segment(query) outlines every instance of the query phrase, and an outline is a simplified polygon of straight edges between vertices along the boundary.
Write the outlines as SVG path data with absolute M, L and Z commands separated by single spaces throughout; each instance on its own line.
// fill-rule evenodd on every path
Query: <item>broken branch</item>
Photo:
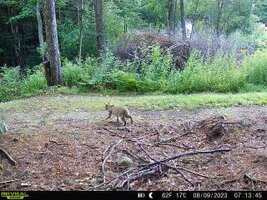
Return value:
M 4 158 L 5 156 L 12 165 L 16 165 L 17 163 L 4 149 L 0 147 L 0 152 L 3 156 L 4 154 Z
M 156 165 L 176 159 L 186 156 L 201 154 L 208 154 L 218 152 L 226 152 L 232 150 L 229 148 L 225 148 L 227 149 L 217 149 L 204 151 L 200 151 L 190 152 L 179 154 L 175 156 L 164 159 L 147 165 L 142 168 L 143 169 L 148 168 L 152 166 Z

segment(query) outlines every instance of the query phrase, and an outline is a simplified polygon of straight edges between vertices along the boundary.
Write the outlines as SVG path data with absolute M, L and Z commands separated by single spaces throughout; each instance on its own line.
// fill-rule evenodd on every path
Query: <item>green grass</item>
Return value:
M 206 93 L 186 95 L 178 94 L 180 95 L 157 95 L 135 96 L 129 96 L 125 97 L 119 96 L 85 96 L 81 95 L 69 96 L 62 95 L 56 96 L 41 96 L 24 99 L 10 101 L 8 102 L 0 103 L 0 108 L 1 112 L 13 110 L 17 111 L 40 110 L 51 110 L 61 112 L 80 109 L 84 110 L 103 110 L 106 103 L 111 103 L 117 105 L 126 105 L 133 108 L 144 110 L 153 110 L 176 109 L 192 109 L 210 107 L 226 107 L 231 106 L 254 105 L 267 105 L 267 92 L 249 92 L 251 93 L 225 94 L 220 94 Z

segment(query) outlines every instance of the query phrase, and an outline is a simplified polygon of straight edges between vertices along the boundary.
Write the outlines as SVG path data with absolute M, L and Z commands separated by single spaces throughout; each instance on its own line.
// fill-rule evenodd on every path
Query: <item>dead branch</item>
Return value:
M 258 147 L 250 145 L 244 145 L 244 147 L 255 149 L 259 149 L 267 147 L 265 146 L 267 145 L 260 146 Z
M 138 140 L 139 140 L 150 137 L 154 135 L 155 135 L 159 134 L 157 132 L 153 132 L 153 133 L 148 134 L 144 136 L 142 136 L 138 138 L 135 139 Z
M 195 185 L 188 179 L 186 177 L 178 168 L 174 167 L 171 166 L 165 163 L 162 163 L 163 165 L 174 170 L 180 174 L 191 186 Z M 157 162 L 159 161 L 150 156 L 150 154 L 143 148 L 141 144 L 138 144 L 140 148 L 141 148 L 143 152 L 145 152 L 146 155 L 151 159 L 156 162 Z M 175 163 L 174 164 L 175 166 Z
M 109 184 L 117 180 L 121 177 L 126 175 L 130 172 L 134 170 L 133 168 L 131 169 L 130 169 L 126 171 L 114 178 L 104 183 L 104 182 L 98 185 L 88 189 L 89 190 L 91 190 L 99 188 L 105 185 L 107 186 Z
M 97 147 L 93 145 L 90 145 L 85 143 L 81 143 L 81 145 L 83 145 L 93 149 L 96 149 Z
M 4 155 L 4 157 L 8 159 L 8 160 L 12 165 L 16 165 L 17 163 L 4 149 L 0 147 L 0 154 Z
M 111 155 L 116 146 L 117 146 L 124 140 L 122 139 L 120 140 L 111 147 L 108 155 L 105 157 L 103 162 L 102 165 L 103 180 L 104 184 L 105 182 L 105 164 L 107 160 Z
M 118 183 L 113 187 L 117 189 L 122 188 L 128 183 L 130 183 L 138 179 L 151 175 L 155 174 L 158 171 L 157 168 L 151 169 L 151 168 L 146 170 L 140 171 L 139 172 L 135 174 L 136 173 L 133 173 L 129 175 L 127 175 L 127 178 L 123 180 L 118 182 Z
M 247 173 L 245 172 L 244 174 L 244 178 L 250 179 L 252 181 L 256 182 L 260 182 L 267 183 L 267 181 L 265 180 L 257 179 L 253 177 Z
M 220 183 L 216 184 L 215 185 L 220 188 L 221 186 L 226 184 L 238 181 L 240 178 L 241 177 L 239 177 L 229 180 L 224 181 Z
M 189 186 L 192 186 L 193 188 L 194 184 L 194 183 L 191 182 L 179 169 L 175 168 L 173 169 L 178 172 L 184 179 L 185 180 L 191 185 Z M 167 166 L 170 167 L 172 166 Z
M 224 152 L 232 150 L 230 148 L 226 148 L 224 149 L 218 149 L 202 151 L 188 152 L 180 154 L 177 155 L 172 157 L 166 158 L 162 160 L 149 164 L 143 167 L 142 169 L 148 168 L 153 166 L 156 165 L 176 159 L 187 156 L 195 155 L 200 154 L 209 154 L 217 152 Z
M 58 145 L 70 145 L 66 143 L 60 143 L 56 141 L 52 140 L 49 140 L 49 142 L 54 143 Z
M 151 156 L 150 155 L 143 147 L 142 144 L 138 143 L 139 146 L 144 153 L 152 160 L 156 162 L 158 161 Z
M 125 136 L 121 136 L 120 134 L 115 131 L 109 129 L 105 127 L 103 127 L 103 129 L 113 134 L 114 135 L 115 135 L 121 138 L 125 138 Z
M 11 183 L 17 181 L 19 179 L 15 179 L 11 180 L 8 180 L 0 182 L 0 185 L 5 184 Z
M 189 131 L 185 133 L 184 134 L 169 138 L 165 140 L 158 142 L 154 144 L 155 146 L 158 145 L 165 143 L 171 142 L 174 141 L 179 138 L 187 135 L 191 133 L 195 134 L 195 132 L 191 131 Z
M 194 171 L 192 171 L 186 168 L 182 167 L 177 167 L 177 169 L 185 171 L 198 176 L 205 178 L 210 178 L 214 179 L 217 177 L 213 177 L 201 174 Z
M 137 160 L 140 160 L 144 162 L 149 163 L 149 161 L 139 156 L 133 152 L 129 152 L 128 150 L 122 149 L 121 151 L 129 155 Z
M 191 149 L 195 149 L 193 147 L 189 147 L 189 146 L 182 144 L 185 146 L 180 146 L 175 144 L 167 143 L 161 143 L 156 145 L 161 145 L 172 146 L 182 149 L 188 150 Z

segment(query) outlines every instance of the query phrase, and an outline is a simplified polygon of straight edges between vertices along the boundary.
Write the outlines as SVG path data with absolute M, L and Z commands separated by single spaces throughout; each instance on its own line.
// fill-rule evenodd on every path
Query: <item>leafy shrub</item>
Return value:
M 122 71 L 117 71 L 112 74 L 112 79 L 114 83 L 116 89 L 121 92 L 137 92 L 139 89 L 139 85 L 138 87 L 140 80 L 139 82 L 136 78 L 136 73 L 129 73 Z
M 21 96 L 22 82 L 20 78 L 19 67 L 10 68 L 4 67 L 2 67 L 0 74 L 0 102 L 3 101 L 9 100 L 15 97 L 16 96 Z
M 186 65 L 184 70 L 179 73 L 172 73 L 168 85 L 165 89 L 165 91 L 173 93 L 184 92 L 188 93 L 199 92 L 236 92 L 240 90 L 244 86 L 245 82 L 245 78 L 243 74 L 243 69 L 236 66 L 236 62 L 231 58 L 218 55 L 214 60 L 210 62 L 204 61 L 200 59 L 194 53 L 190 58 Z
M 247 77 L 247 82 L 256 85 L 263 85 L 267 86 L 267 50 L 265 49 L 266 50 L 258 51 L 252 56 L 247 58 L 248 59 L 244 61 L 244 66 L 246 69 L 248 74 Z
M 42 70 L 37 70 L 32 74 L 28 75 L 23 82 L 23 94 L 27 96 L 37 94 L 43 91 L 44 91 L 47 86 L 47 83 L 44 74 Z
M 95 68 L 97 67 L 92 65 L 93 60 L 88 58 L 86 61 L 78 64 L 76 64 L 67 60 L 65 60 L 62 68 L 62 72 L 64 79 L 65 86 L 66 85 L 70 87 L 75 86 L 82 86 L 88 84 L 90 81 L 91 77 L 95 72 Z
M 67 86 L 71 87 L 78 84 L 80 82 L 82 82 L 82 78 L 84 73 L 83 68 L 82 70 L 81 66 L 80 66 L 69 61 L 65 61 L 62 68 L 62 73 L 64 78 L 64 82 Z

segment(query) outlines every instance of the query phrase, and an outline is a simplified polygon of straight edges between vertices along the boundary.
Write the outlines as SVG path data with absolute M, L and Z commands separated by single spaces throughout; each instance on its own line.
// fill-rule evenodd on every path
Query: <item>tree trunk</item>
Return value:
M 83 35 L 83 11 L 84 9 L 83 4 L 83 0 L 80 0 L 79 17 L 80 34 L 79 37 L 79 52 L 78 56 L 79 62 L 81 62 L 82 56 L 82 51 Z
M 252 17 L 254 10 L 254 0 L 250 0 L 250 6 L 249 17 L 248 22 L 250 31 L 251 29 L 252 31 L 251 24 Z
M 220 31 L 220 25 L 222 14 L 223 9 L 224 5 L 224 0 L 217 0 L 217 15 L 216 30 L 216 34 L 219 35 Z
M 186 33 L 185 20 L 185 16 L 184 5 L 184 1 L 182 0 L 180 0 L 180 9 L 181 21 L 182 35 L 184 41 L 186 38 Z
M 168 3 L 168 29 L 170 30 L 168 30 L 170 35 L 173 35 L 175 31 L 175 0 L 169 0 Z
M 196 13 L 198 13 L 199 0 L 196 0 L 195 5 L 194 13 L 195 13 L 194 15 L 193 13 L 192 22 L 192 29 L 190 34 L 190 38 L 192 38 L 193 33 L 194 35 L 195 22 L 196 18 Z
M 37 0 L 36 9 L 36 15 L 38 27 L 38 31 L 39 45 L 40 49 L 44 50 L 43 49 L 44 42 L 43 31 L 43 23 L 41 15 L 41 11 L 40 4 L 39 0 Z M 44 60 L 44 55 L 42 55 L 42 60 Z
M 96 37 L 98 53 L 100 54 L 101 53 L 104 51 L 105 42 L 104 35 L 104 30 L 103 13 L 103 1 L 101 0 L 94 0 L 95 15 L 96 31 Z
M 55 1 L 53 0 L 45 0 L 45 4 L 44 8 L 45 12 L 44 11 L 45 17 L 46 36 L 46 40 L 48 47 L 48 64 L 45 64 L 46 68 L 45 67 L 47 82 L 49 86 L 58 85 L 62 85 L 63 83 L 63 79 L 61 73 L 61 65 L 59 48 L 57 30 L 57 26 L 55 8 Z

